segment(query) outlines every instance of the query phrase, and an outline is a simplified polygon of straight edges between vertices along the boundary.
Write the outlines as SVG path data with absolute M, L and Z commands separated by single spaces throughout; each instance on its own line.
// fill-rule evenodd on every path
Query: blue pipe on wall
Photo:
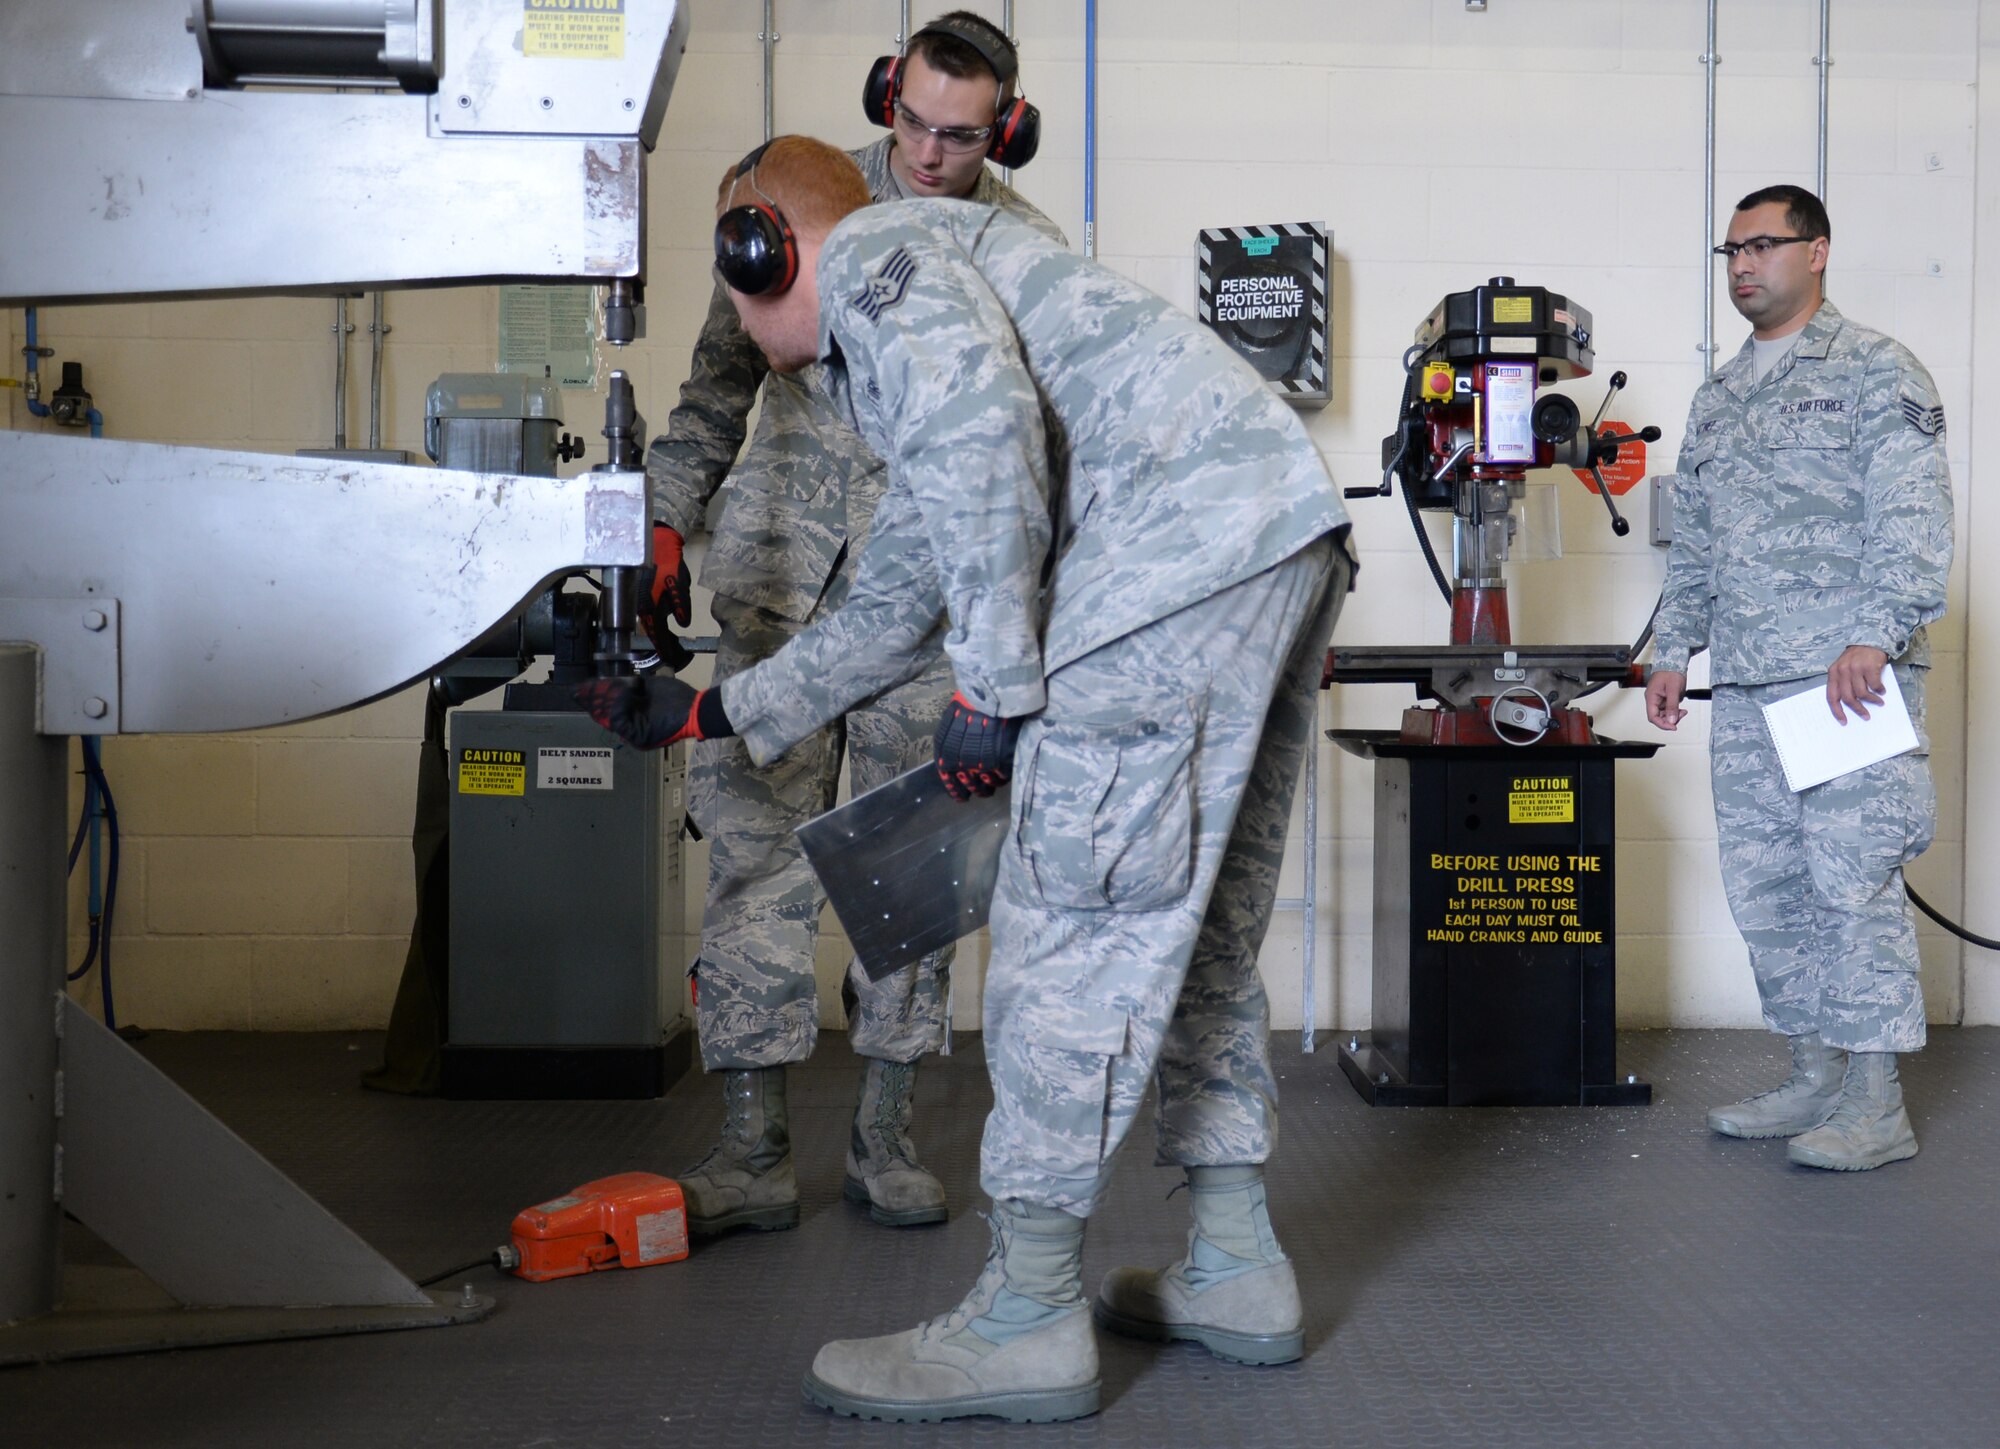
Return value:
M 26 343 L 25 354 L 29 393 L 27 405 L 32 415 L 43 419 L 50 415 L 50 408 L 32 394 L 37 386 L 35 380 L 39 370 L 38 331 L 38 316 L 36 307 L 25 308 Z
M 30 380 L 27 406 L 33 416 L 43 418 L 51 416 L 51 407 L 31 394 L 37 389 L 34 381 L 39 371 L 40 354 L 38 344 L 38 312 L 34 306 L 25 308 L 26 342 L 26 372 Z M 104 419 L 101 411 L 93 407 L 87 410 L 85 416 L 92 438 L 102 438 L 104 434 Z

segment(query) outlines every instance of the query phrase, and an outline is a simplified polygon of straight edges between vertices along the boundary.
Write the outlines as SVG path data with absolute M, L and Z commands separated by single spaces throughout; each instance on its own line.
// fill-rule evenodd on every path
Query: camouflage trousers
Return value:
M 1100 648 L 1048 677 L 1048 706 L 1022 728 L 1012 789 L 1013 831 L 1003 854 L 990 923 L 992 949 L 984 993 L 985 1044 L 995 1101 L 982 1138 L 981 1179 L 987 1193 L 1088 1215 L 1097 1201 L 1107 1164 L 1132 1124 L 1150 1079 L 1159 1081 L 1159 1161 L 1187 1165 L 1254 1165 L 1271 1155 L 1276 1131 L 1276 1087 L 1268 1056 L 1269 1009 L 1256 963 L 1273 907 L 1297 779 L 1311 735 L 1324 650 L 1347 589 L 1347 554 L 1327 537 L 1274 568 Z
M 703 918 L 695 1016 L 706 1071 L 763 1067 L 804 1060 L 815 1047 L 819 1017 L 816 947 L 824 896 L 793 831 L 833 805 L 844 752 L 856 795 L 932 759 L 934 730 L 954 690 L 949 668 L 941 659 L 923 674 L 807 738 L 765 768 L 756 767 L 738 738 L 694 744 L 689 809 L 710 843 L 710 876 Z M 953 948 L 947 947 L 876 982 L 850 960 L 843 987 L 851 1045 L 862 1056 L 906 1063 L 943 1046 L 949 1027 L 945 1012 Z M 772 654 L 804 627 L 773 613 L 718 596 L 712 606 L 721 627 L 715 674 L 717 682 Z
M 1795 794 L 1789 790 L 1761 713 L 1761 705 L 1811 687 L 1810 679 L 1748 686 L 1720 685 L 1713 690 L 1711 769 L 1723 880 L 1736 923 L 1746 942 L 1768 1027 L 1787 1036 L 1818 1032 L 1829 1045 L 1850 1051 L 1903 1053 L 1923 1047 L 1926 1036 L 1914 915 L 1903 886 L 1903 867 L 1930 846 L 1937 808 L 1924 729 L 1924 670 L 1897 666 L 1897 678 L 1918 730 L 1919 752 L 1891 758 Z

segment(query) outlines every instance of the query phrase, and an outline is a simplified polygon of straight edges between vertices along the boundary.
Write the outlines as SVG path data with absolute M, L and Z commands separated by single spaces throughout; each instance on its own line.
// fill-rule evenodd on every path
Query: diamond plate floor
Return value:
M 1650 1032 L 1622 1036 L 1620 1067 L 1656 1084 L 1655 1106 L 1629 1109 L 1367 1109 L 1342 1078 L 1330 1040 L 1311 1058 L 1280 1037 L 1286 1129 L 1271 1192 L 1280 1236 L 1298 1262 L 1309 1313 L 1306 1361 L 1270 1370 L 1224 1365 L 1196 1349 L 1102 1340 L 1105 1410 L 1073 1425 L 894 1427 L 837 1419 L 803 1404 L 796 1384 L 822 1340 L 897 1330 L 950 1305 L 975 1275 L 987 1234 L 976 1213 L 976 1139 L 988 1096 L 976 1037 L 921 1080 L 921 1139 L 959 1214 L 943 1228 L 884 1230 L 838 1199 L 841 1157 L 857 1066 L 837 1034 L 793 1080 L 805 1220 L 798 1231 L 717 1240 L 681 1264 L 541 1285 L 475 1274 L 501 1305 L 487 1322 L 466 1327 L 0 1370 L 0 1444 L 69 1449 L 103 1446 L 368 1446 L 739 1446 L 1034 1442 L 1068 1445 L 1693 1446 L 1992 1445 L 2000 1401 L 1992 1364 L 2000 1327 L 2000 1029 L 1942 1030 L 1904 1072 L 1924 1150 L 1915 1161 L 1849 1177 L 1787 1167 L 1782 1144 L 1722 1141 L 1703 1129 L 1705 1107 L 1768 1082 L 1784 1065 L 1777 1039 L 1749 1032 Z M 721 1110 L 711 1083 L 692 1075 L 661 1103 L 466 1103 L 379 1097 L 355 1083 L 378 1049 L 373 1036 L 153 1035 L 143 1050 L 394 1261 L 421 1277 L 499 1243 L 514 1210 L 591 1178 L 633 1168 L 673 1172 L 712 1141 Z M 1142 1123 L 1086 1245 L 1087 1283 L 1118 1262 L 1165 1262 L 1182 1246 L 1185 1198 L 1165 1201 L 1174 1176 L 1150 1166 L 1150 1128 Z

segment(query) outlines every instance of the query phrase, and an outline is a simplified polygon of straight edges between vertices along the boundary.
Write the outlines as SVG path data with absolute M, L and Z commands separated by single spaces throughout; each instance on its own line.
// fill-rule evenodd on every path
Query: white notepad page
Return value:
M 1834 719 L 1828 705 L 1824 683 L 1765 705 L 1762 709 L 1790 789 L 1796 793 L 1887 758 L 1914 750 L 1918 744 L 1914 726 L 1892 667 L 1882 669 L 1882 704 L 1866 706 L 1870 715 L 1865 721 L 1844 705 L 1845 725 Z

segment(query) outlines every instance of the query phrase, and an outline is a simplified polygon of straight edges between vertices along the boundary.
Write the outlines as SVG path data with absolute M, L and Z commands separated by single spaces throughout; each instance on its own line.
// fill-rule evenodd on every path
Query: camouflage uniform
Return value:
M 688 538 L 702 527 L 709 502 L 728 474 L 730 485 L 701 575 L 721 630 L 714 677 L 719 681 L 772 654 L 814 617 L 843 599 L 885 482 L 882 464 L 829 408 L 810 375 L 772 375 L 718 284 L 679 401 L 647 457 L 656 517 Z M 807 1058 L 817 1038 L 818 996 L 814 960 L 822 897 L 792 831 L 832 805 L 844 750 L 857 794 L 929 759 L 932 730 L 953 688 L 942 662 L 901 689 L 834 720 L 778 760 L 758 769 L 736 739 L 694 745 L 690 809 L 712 845 L 696 1008 L 704 1063 L 708 1071 L 771 1066 Z M 905 1063 L 938 1048 L 946 1037 L 945 1000 L 952 949 L 947 948 L 879 982 L 850 964 L 844 990 L 852 1046 L 863 1055 Z M 889 165 L 892 136 L 852 153 L 878 201 L 903 196 Z M 973 195 L 1060 234 L 1034 207 L 984 169 Z M 762 404 L 756 437 L 736 460 L 761 385 Z
M 1942 411 L 1931 377 L 1908 349 L 1822 305 L 1786 357 L 1759 384 L 1748 344 L 1696 393 L 1674 483 L 1675 538 L 1657 627 L 1656 670 L 1684 672 L 1692 650 L 1710 648 L 1713 680 L 1712 775 L 1723 874 L 1733 913 L 1748 946 L 1768 1026 L 1791 1037 L 1817 1031 L 1829 1047 L 1901 1054 L 1925 1042 L 1914 919 L 1903 891 L 1902 868 L 1930 844 L 1936 811 L 1924 727 L 1924 679 L 1931 659 L 1924 626 L 1943 614 L 1954 523 Z M 1813 685 L 1850 644 L 1877 647 L 1889 655 L 1917 726 L 1920 749 L 1793 795 L 1787 787 L 1758 707 Z
M 990 1195 L 1084 1215 L 1156 1069 L 1161 1083 L 1161 1160 L 1196 1165 L 1261 1163 L 1270 1153 L 1276 1120 L 1266 1003 L 1257 970 L 1325 645 L 1349 579 L 1345 511 L 1305 430 L 1253 371 L 1184 313 L 988 207 L 932 200 L 857 213 L 827 239 L 818 270 L 827 386 L 889 466 L 890 483 L 847 605 L 723 688 L 723 703 L 754 758 L 768 759 L 856 701 L 912 675 L 942 648 L 965 698 L 992 715 L 1026 716 L 1015 761 L 1012 832 L 994 896 L 984 1022 L 996 1102 L 984 1135 L 981 1182 Z

